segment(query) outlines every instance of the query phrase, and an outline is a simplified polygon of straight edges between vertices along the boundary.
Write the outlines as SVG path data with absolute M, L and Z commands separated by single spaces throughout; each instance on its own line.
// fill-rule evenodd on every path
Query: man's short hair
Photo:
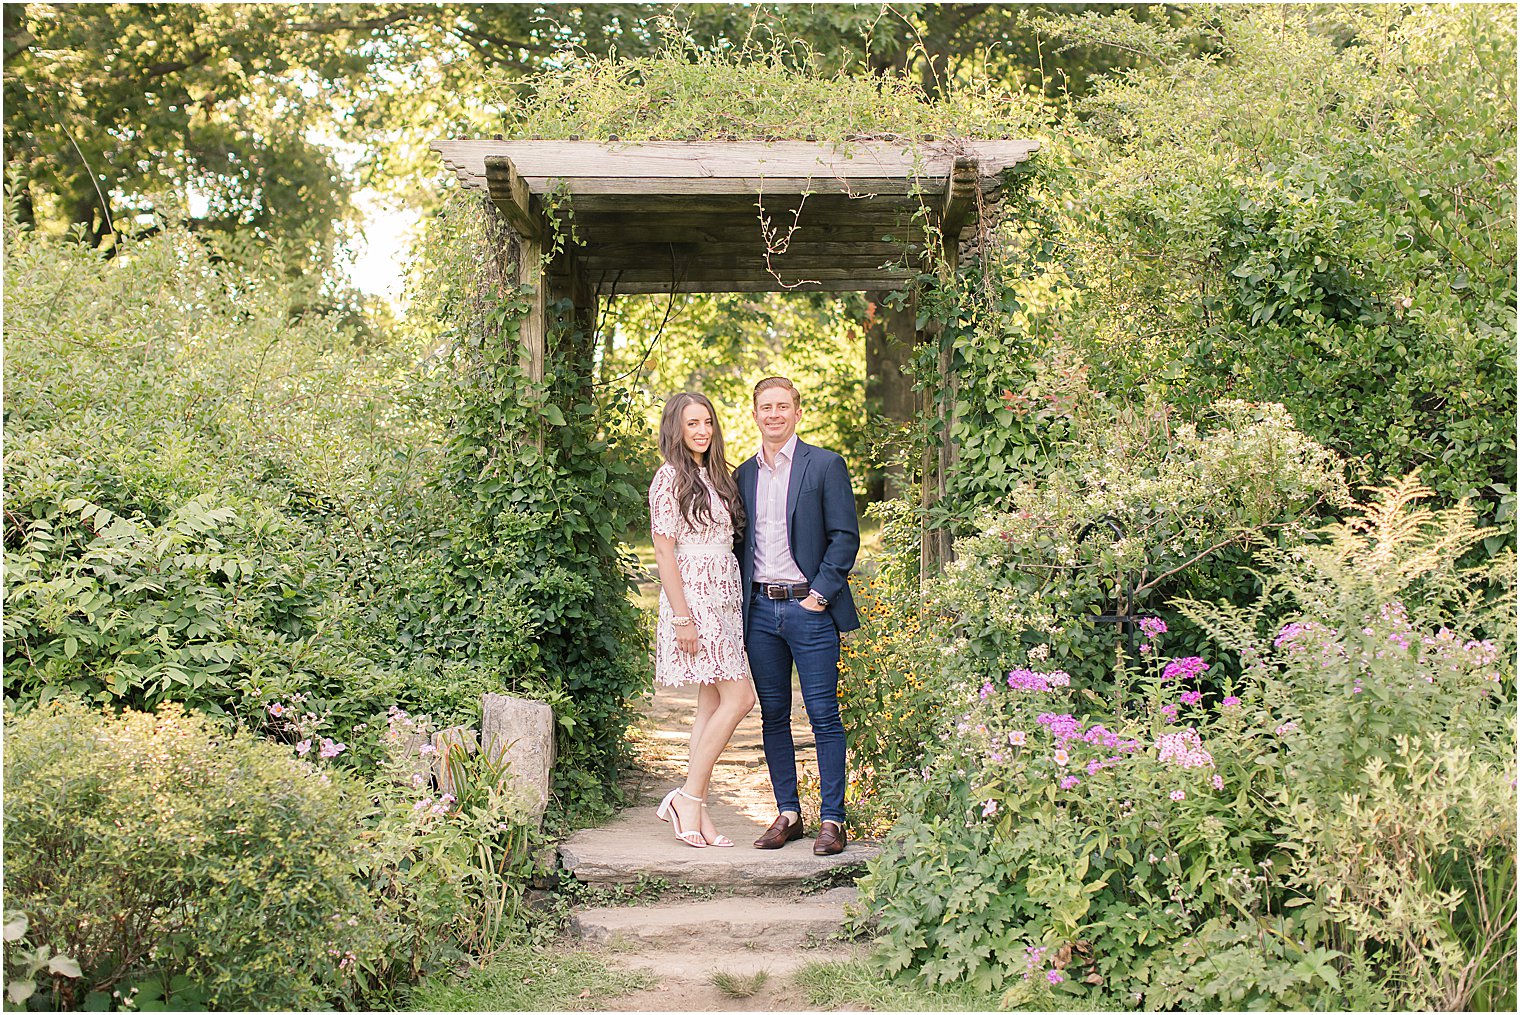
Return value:
M 763 391 L 773 388 L 786 388 L 791 393 L 795 407 L 800 408 L 801 404 L 801 396 L 799 391 L 793 383 L 787 378 L 779 376 L 771 376 L 763 379 L 756 384 L 752 400 L 752 405 L 757 405 L 759 396 Z

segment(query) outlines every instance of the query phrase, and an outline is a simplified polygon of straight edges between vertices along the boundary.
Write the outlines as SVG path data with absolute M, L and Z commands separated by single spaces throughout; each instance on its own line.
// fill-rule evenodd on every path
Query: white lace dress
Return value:
M 676 497 L 674 467 L 665 463 L 656 473 L 649 492 L 652 533 L 677 540 L 676 559 L 688 611 L 695 624 L 699 640 L 697 653 L 687 655 L 678 648 L 672 609 L 663 589 L 660 594 L 655 653 L 656 682 L 667 685 L 742 679 L 749 675 L 743 640 L 741 583 L 730 514 L 708 479 L 705 467 L 698 472 L 708 491 L 713 518 L 696 527 L 682 517 Z

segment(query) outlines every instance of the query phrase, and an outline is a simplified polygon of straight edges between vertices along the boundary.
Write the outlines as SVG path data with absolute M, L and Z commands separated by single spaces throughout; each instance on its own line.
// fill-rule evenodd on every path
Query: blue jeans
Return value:
M 764 750 L 778 810 L 800 812 L 795 750 L 791 728 L 792 670 L 795 663 L 803 699 L 815 739 L 821 789 L 821 819 L 844 823 L 845 759 L 845 735 L 840 717 L 837 695 L 840 635 L 828 612 L 804 610 L 797 600 L 773 600 L 757 597 L 751 602 L 747 652 L 762 716 Z

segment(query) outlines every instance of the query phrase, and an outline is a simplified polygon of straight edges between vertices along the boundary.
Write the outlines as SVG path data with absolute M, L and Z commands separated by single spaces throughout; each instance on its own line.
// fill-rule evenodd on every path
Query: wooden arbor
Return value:
M 517 235 L 520 245 L 518 282 L 532 285 L 535 296 L 523 329 L 523 359 L 531 378 L 541 380 L 553 306 L 568 306 L 582 331 L 593 332 L 599 297 L 619 294 L 806 291 L 890 291 L 904 288 L 924 266 L 926 224 L 936 228 L 952 265 L 958 256 L 959 236 L 1002 171 L 1030 157 L 1039 147 L 1032 141 L 856 142 L 840 146 L 797 141 L 637 142 L 445 140 L 432 145 L 465 186 L 484 193 Z M 939 497 L 952 448 L 924 465 L 925 504 Z M 926 575 L 949 549 L 937 533 L 925 534 Z M 932 337 L 913 332 L 913 313 L 892 318 L 904 344 Z

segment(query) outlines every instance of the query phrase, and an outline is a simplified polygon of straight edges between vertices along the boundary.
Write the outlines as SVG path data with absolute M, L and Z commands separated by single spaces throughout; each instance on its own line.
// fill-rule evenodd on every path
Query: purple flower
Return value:
M 1046 977 L 1047 981 L 1052 985 L 1058 984 L 1064 981 L 1064 975 L 1058 970 L 1052 969 L 1047 972 Z
M 1009 672 L 1007 682 L 1011 689 L 1025 691 L 1046 692 L 1070 685 L 1070 676 L 1064 671 L 1056 671 L 1046 674 L 1039 673 L 1027 668 L 1020 668 Z
M 1241 698 L 1234 695 L 1229 695 L 1224 698 L 1221 703 L 1223 708 L 1229 708 L 1237 706 L 1241 703 Z
M 1179 697 L 1182 703 L 1188 705 L 1198 705 L 1202 698 L 1202 692 L 1196 691 L 1185 692 Z
M 1139 626 L 1147 639 L 1154 639 L 1160 635 L 1166 633 L 1168 629 L 1164 621 L 1160 618 L 1142 618 L 1139 622 Z
M 993 685 L 989 682 L 983 684 L 980 690 L 980 698 L 985 701 L 993 692 Z
M 1068 775 L 1060 780 L 1059 784 L 1059 788 L 1063 790 L 1069 790 L 1074 788 L 1079 785 L 1081 780 L 1075 776 Z
M 1178 709 L 1176 705 L 1167 704 L 1160 707 L 1160 712 L 1166 717 L 1169 722 L 1175 722 L 1178 717 Z
M 1097 759 L 1094 759 L 1089 761 L 1086 767 L 1087 772 L 1090 776 L 1094 775 L 1104 767 L 1103 762 Z
M 1163 670 L 1161 680 L 1168 681 L 1176 679 L 1183 680 L 1193 679 L 1211 667 L 1199 657 L 1194 656 L 1172 659 Z

